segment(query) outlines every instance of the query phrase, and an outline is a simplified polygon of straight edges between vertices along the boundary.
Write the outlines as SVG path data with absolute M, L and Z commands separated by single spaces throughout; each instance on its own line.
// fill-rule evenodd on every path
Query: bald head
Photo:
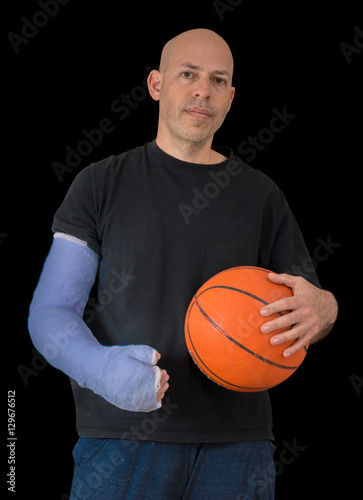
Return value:
M 165 151 L 178 158 L 199 163 L 214 163 L 221 160 L 221 155 L 212 151 L 211 146 L 214 134 L 222 124 L 231 106 L 235 91 L 232 86 L 233 66 L 233 58 L 227 43 L 218 35 L 211 30 L 203 29 L 196 29 L 182 33 L 168 42 L 163 49 L 160 64 L 160 69 L 151 71 L 148 78 L 148 86 L 151 97 L 159 103 L 159 122 L 157 138 L 157 144 Z
M 165 73 L 169 67 L 170 61 L 175 61 L 181 58 L 189 52 L 192 53 L 199 49 L 211 56 L 216 55 L 220 56 L 228 67 L 232 78 L 233 70 L 233 56 L 227 43 L 216 33 L 207 29 L 194 29 L 182 33 L 170 40 L 164 47 L 161 55 L 160 68 L 160 73 Z

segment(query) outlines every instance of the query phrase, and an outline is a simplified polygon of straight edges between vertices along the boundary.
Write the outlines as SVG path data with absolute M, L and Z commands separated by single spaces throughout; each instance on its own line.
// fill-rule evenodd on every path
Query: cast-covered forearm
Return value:
M 82 316 L 97 274 L 98 256 L 87 247 L 64 239 L 55 239 L 46 261 L 30 307 L 29 322 L 29 331 L 35 346 L 48 362 L 72 378 L 81 386 L 92 390 L 114 405 L 130 411 L 150 411 L 160 407 L 160 402 L 156 401 L 156 395 L 162 372 L 156 365 L 159 355 L 155 350 L 147 346 L 103 346 L 99 343 L 83 320 Z

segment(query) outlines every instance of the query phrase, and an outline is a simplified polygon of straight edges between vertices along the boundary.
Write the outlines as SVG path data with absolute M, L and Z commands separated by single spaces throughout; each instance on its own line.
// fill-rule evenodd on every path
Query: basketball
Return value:
M 270 337 L 290 329 L 285 328 L 266 334 L 259 331 L 262 324 L 288 312 L 278 313 L 265 318 L 260 315 L 260 311 L 263 306 L 283 298 L 293 296 L 292 291 L 288 286 L 272 283 L 268 278 L 269 270 L 246 266 L 228 269 L 217 274 L 210 279 L 197 291 L 188 308 L 185 319 L 185 339 L 188 351 L 199 369 L 213 381 L 229 390 L 243 392 L 256 392 L 269 389 L 281 383 L 294 373 L 305 357 L 308 348 L 302 348 L 287 358 L 283 357 L 283 351 L 297 339 L 275 346 L 270 345 Z

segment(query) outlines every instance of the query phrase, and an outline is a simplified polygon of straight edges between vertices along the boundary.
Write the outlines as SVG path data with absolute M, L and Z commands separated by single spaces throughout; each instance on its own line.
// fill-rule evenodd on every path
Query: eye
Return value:
M 187 72 L 183 72 L 181 75 L 183 78 L 188 79 L 192 78 L 193 77 L 193 73 L 189 72 L 185 71 Z
M 215 83 L 218 85 L 225 85 L 227 83 L 225 79 L 217 77 L 215 79 Z

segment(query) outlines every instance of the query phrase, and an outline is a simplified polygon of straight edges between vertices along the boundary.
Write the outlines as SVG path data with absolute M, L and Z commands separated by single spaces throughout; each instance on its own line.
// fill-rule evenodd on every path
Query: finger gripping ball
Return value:
M 278 318 L 287 312 L 278 312 L 264 319 L 259 313 L 263 306 L 283 298 L 293 296 L 292 291 L 288 286 L 272 283 L 268 278 L 268 270 L 256 267 L 245 267 L 230 268 L 212 277 L 197 291 L 188 308 L 185 320 L 185 337 L 187 348 L 194 361 L 201 371 L 216 383 L 230 390 L 244 392 L 255 392 L 272 388 L 287 379 L 301 365 L 308 348 L 302 348 L 287 358 L 283 357 L 283 352 L 294 340 L 275 346 L 270 345 L 270 337 L 291 328 L 283 328 L 270 334 L 264 334 L 259 330 L 263 323 Z

